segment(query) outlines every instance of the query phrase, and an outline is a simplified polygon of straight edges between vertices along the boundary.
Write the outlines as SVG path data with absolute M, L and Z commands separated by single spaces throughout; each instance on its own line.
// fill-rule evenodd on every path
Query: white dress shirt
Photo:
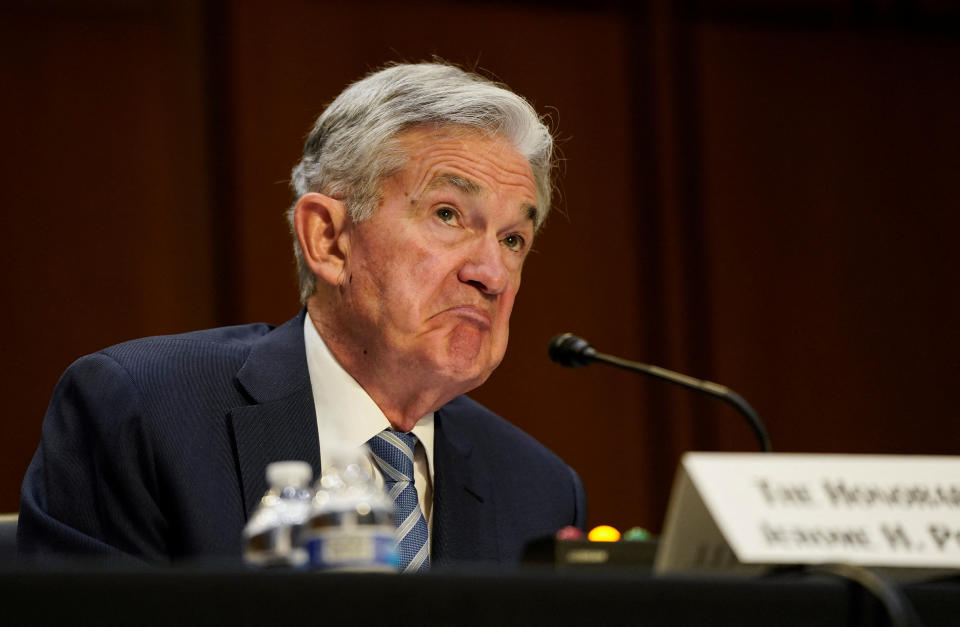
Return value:
M 348 374 L 335 359 L 307 315 L 303 324 L 308 368 L 316 411 L 322 472 L 327 469 L 332 451 L 345 448 L 364 448 L 367 441 L 391 425 L 386 416 L 355 379 Z M 420 506 L 429 527 L 432 522 L 432 507 L 434 416 L 433 411 L 420 419 L 412 431 L 418 438 L 414 462 L 415 480 Z M 384 481 L 381 474 L 367 456 L 370 472 L 382 487 Z

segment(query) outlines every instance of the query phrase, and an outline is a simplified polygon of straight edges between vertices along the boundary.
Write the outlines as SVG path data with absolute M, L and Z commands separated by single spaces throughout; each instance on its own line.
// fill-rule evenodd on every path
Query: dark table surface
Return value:
M 606 569 L 556 572 L 541 568 L 511 572 L 436 572 L 423 575 L 341 574 L 282 571 L 257 572 L 240 568 L 204 567 L 122 570 L 99 567 L 29 567 L 0 565 L 0 625 L 96 624 L 101 625 L 290 625 L 294 624 L 477 625 L 629 625 L 844 626 L 889 625 L 883 605 L 861 586 L 839 578 L 793 574 L 750 578 L 654 576 L 644 572 Z M 960 626 L 960 582 L 955 580 L 898 584 L 925 627 Z

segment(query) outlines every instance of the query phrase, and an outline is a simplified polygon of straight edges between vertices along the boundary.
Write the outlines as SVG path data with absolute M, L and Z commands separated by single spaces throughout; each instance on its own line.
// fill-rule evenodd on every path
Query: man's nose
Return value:
M 475 241 L 458 275 L 461 281 L 471 284 L 486 294 L 496 295 L 502 293 L 507 287 L 509 280 L 509 273 L 504 262 L 502 245 L 495 236 L 485 236 Z

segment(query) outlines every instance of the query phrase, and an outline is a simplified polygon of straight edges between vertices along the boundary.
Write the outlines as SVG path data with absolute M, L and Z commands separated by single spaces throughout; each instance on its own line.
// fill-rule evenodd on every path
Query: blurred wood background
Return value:
M 293 263 L 283 213 L 291 200 L 286 181 L 316 114 L 349 82 L 386 62 L 442 57 L 497 77 L 531 100 L 558 128 L 564 160 L 558 205 L 526 268 L 506 361 L 474 396 L 547 444 L 580 472 L 587 486 L 592 522 L 660 529 L 676 463 L 685 450 L 755 450 L 750 432 L 731 408 L 603 366 L 567 371 L 547 360 L 546 343 L 557 332 L 574 331 L 598 349 L 724 383 L 745 396 L 765 419 L 778 451 L 959 454 L 960 435 L 955 388 L 960 368 L 957 234 L 960 230 L 960 6 L 953 2 L 924 1 L 498 2 L 87 0 L 6 1 L 0 7 L 1 136 L 0 237 L 3 346 L 0 373 L 6 405 L 0 428 L 0 511 L 17 510 L 20 480 L 37 444 L 46 403 L 60 373 L 78 356 L 133 337 L 262 320 L 280 324 L 298 312 Z

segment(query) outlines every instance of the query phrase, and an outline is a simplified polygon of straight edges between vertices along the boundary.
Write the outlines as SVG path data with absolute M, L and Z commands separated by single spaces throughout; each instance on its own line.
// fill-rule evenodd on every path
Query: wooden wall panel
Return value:
M 0 61 L 5 95 L 0 101 L 3 144 L 0 193 L 3 270 L 0 276 L 4 337 L 0 370 L 7 410 L 0 424 L 0 511 L 17 510 L 20 481 L 39 440 L 41 420 L 52 389 L 62 371 L 80 355 L 138 336 L 212 325 L 213 278 L 209 256 L 211 223 L 207 208 L 204 113 L 195 16 L 187 5 L 146 3 L 121 8 L 88 1 L 67 7 L 48 5 L 0 9 Z
M 960 229 L 960 215 L 956 210 L 956 178 L 960 167 L 960 42 L 885 31 L 837 32 L 814 30 L 783 31 L 733 25 L 704 25 L 699 31 L 700 116 L 704 207 L 708 252 L 709 320 L 714 373 L 754 401 L 782 450 L 960 454 L 960 424 L 956 419 L 953 381 L 960 373 L 960 334 L 956 330 L 960 301 L 956 286 L 957 256 L 955 235 Z M 716 445 L 728 447 L 731 440 L 721 433 Z

